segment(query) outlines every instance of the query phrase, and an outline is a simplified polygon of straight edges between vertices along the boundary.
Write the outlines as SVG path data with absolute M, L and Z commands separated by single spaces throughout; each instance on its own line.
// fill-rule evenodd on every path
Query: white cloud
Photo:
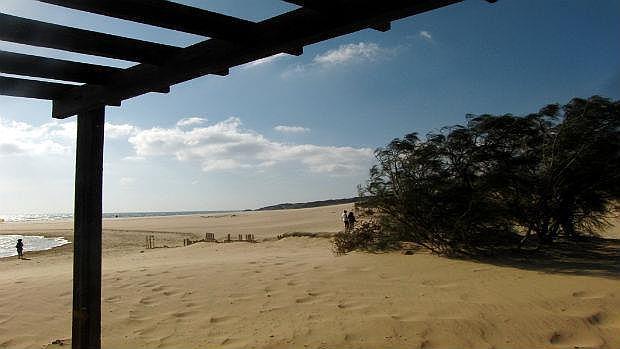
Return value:
M 276 166 L 292 166 L 312 172 L 332 174 L 350 174 L 368 170 L 373 158 L 373 149 L 283 143 L 273 141 L 254 131 L 243 128 L 240 119 L 233 117 L 211 125 L 177 126 L 169 128 L 155 127 L 148 129 L 141 129 L 131 124 L 106 124 L 106 133 L 109 138 L 125 138 L 136 152 L 122 159 L 129 161 L 139 161 L 158 156 L 173 157 L 180 161 L 192 161 L 197 163 L 203 171 L 228 171 L 242 169 L 264 170 Z M 68 158 L 73 155 L 75 145 L 76 125 L 75 121 L 69 122 L 54 121 L 36 126 L 24 122 L 10 121 L 0 118 L 0 156 L 43 156 L 56 155 Z M 299 126 L 280 126 L 275 129 L 281 132 L 308 132 L 309 129 Z M 128 185 L 133 182 L 132 176 L 121 179 L 121 184 Z
M 127 124 L 114 124 L 105 122 L 105 137 L 116 139 L 117 138 L 127 137 L 137 132 L 137 128 L 135 126 Z
M 308 128 L 303 127 L 299 126 L 291 126 L 279 125 L 274 127 L 274 130 L 284 133 L 303 133 L 310 132 L 310 129 Z
M 291 66 L 280 75 L 285 78 L 291 76 L 302 74 L 315 70 L 322 70 L 354 64 L 359 64 L 365 62 L 373 62 L 388 58 L 392 56 L 396 53 L 398 48 L 384 48 L 373 42 L 361 42 L 342 45 L 335 49 L 329 50 L 321 54 L 316 55 L 310 63 L 306 64 L 298 64 Z
M 63 155 L 70 154 L 75 142 L 75 122 L 66 122 L 54 121 L 37 126 L 34 126 L 24 122 L 11 121 L 0 118 L 0 156 L 23 155 Z
M 74 121 L 62 121 L 54 120 L 38 126 L 19 121 L 11 121 L 0 118 L 0 156 L 21 155 L 35 156 L 56 155 L 68 155 L 73 154 L 77 132 L 77 123 Z M 128 137 L 137 132 L 138 128 L 132 125 L 126 124 L 119 124 L 105 123 L 105 134 L 106 138 L 117 138 Z
M 136 178 L 132 177 L 122 177 L 119 182 L 120 182 L 120 185 L 125 186 L 129 186 L 135 183 L 136 182 Z
M 419 36 L 423 39 L 429 41 L 433 41 L 433 39 L 431 33 L 428 31 L 424 30 L 419 32 Z
M 288 55 L 284 53 L 279 53 L 274 55 L 260 59 L 254 61 L 246 64 L 241 67 L 245 69 L 256 67 L 258 66 L 270 64 L 274 62 L 283 58 L 287 57 Z
M 198 117 L 189 117 L 191 118 L 186 118 L 182 119 L 177 122 L 177 126 L 181 127 L 184 126 L 189 126 L 202 124 L 207 121 L 207 119 Z
M 173 156 L 180 161 L 195 161 L 199 163 L 203 171 L 217 171 L 243 169 L 263 169 L 277 165 L 292 164 L 300 164 L 309 171 L 332 174 L 348 174 L 367 170 L 372 161 L 373 149 L 362 148 L 323 146 L 307 144 L 298 145 L 275 142 L 254 131 L 243 129 L 240 119 L 232 117 L 214 124 L 185 130 L 178 128 L 163 128 L 157 127 L 140 131 L 128 139 L 139 157 L 164 156 Z
M 376 43 L 371 43 L 360 42 L 354 45 L 354 43 L 343 45 L 336 49 L 328 51 L 314 57 L 313 62 L 322 66 L 327 66 L 338 65 L 352 62 L 369 61 L 373 61 L 385 54 L 386 50 L 382 48 Z

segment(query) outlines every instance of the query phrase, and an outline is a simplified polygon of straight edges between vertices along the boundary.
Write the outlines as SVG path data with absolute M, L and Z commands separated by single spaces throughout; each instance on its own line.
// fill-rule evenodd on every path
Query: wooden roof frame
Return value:
M 388 31 L 392 21 L 462 1 L 456 0 L 285 0 L 302 7 L 260 22 L 253 22 L 164 0 L 38 0 L 43 2 L 69 8 L 209 37 L 205 40 L 185 48 L 155 43 L 17 17 L 0 13 L 0 40 L 136 62 L 134 66 L 124 69 L 17 54 L 0 51 L 0 72 L 31 77 L 73 81 L 84 85 L 57 83 L 22 82 L 0 76 L 0 94 L 15 96 L 47 99 L 53 101 L 52 117 L 66 118 L 102 105 L 118 105 L 124 100 L 150 92 L 166 92 L 173 85 L 208 74 L 224 75 L 233 67 L 282 52 L 297 55 L 301 55 L 304 46 L 367 28 Z
M 12 76 L 0 76 L 0 95 L 52 100 L 52 117 L 62 119 L 78 114 L 74 222 L 74 258 L 72 348 L 100 348 L 102 173 L 105 106 L 120 106 L 121 101 L 150 92 L 167 93 L 173 85 L 208 74 L 227 75 L 230 68 L 280 53 L 302 55 L 304 46 L 367 28 L 383 31 L 389 30 L 392 21 L 457 3 L 463 0 L 281 0 L 301 7 L 258 23 L 165 0 L 37 0 L 42 2 L 73 9 L 208 37 L 196 44 L 183 48 L 39 21 L 0 13 L 0 40 L 85 54 L 132 61 L 138 64 L 123 69 L 114 67 L 0 51 L 0 72 Z M 36 78 L 75 82 L 53 82 Z

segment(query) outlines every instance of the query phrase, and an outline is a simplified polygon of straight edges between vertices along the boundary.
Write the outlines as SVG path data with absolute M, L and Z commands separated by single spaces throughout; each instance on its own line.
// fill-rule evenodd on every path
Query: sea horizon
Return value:
M 147 217 L 170 216 L 184 215 L 203 214 L 225 213 L 232 212 L 238 212 L 244 210 L 199 210 L 197 211 L 143 211 L 121 212 L 107 212 L 102 214 L 102 218 L 126 218 Z M 53 221 L 69 220 L 73 219 L 73 213 L 49 213 L 15 214 L 4 214 L 0 213 L 0 222 L 35 222 L 40 221 L 44 222 Z

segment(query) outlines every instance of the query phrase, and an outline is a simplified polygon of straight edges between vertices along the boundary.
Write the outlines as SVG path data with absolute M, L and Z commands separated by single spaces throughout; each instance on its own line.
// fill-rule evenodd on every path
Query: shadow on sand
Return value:
M 587 276 L 594 276 L 620 279 L 620 239 L 589 238 L 581 241 L 558 241 L 549 246 L 541 246 L 536 249 L 526 249 L 488 257 L 473 258 L 477 261 L 500 266 L 506 266 L 549 273 L 560 273 Z

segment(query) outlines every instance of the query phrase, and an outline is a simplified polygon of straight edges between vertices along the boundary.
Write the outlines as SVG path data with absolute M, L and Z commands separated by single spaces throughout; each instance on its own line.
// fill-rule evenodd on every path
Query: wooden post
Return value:
M 75 185 L 74 222 L 74 250 L 73 285 L 72 349 L 100 349 L 101 345 L 101 267 L 102 209 L 102 183 L 103 161 L 105 107 L 101 106 L 78 115 L 77 126 L 77 139 Z

